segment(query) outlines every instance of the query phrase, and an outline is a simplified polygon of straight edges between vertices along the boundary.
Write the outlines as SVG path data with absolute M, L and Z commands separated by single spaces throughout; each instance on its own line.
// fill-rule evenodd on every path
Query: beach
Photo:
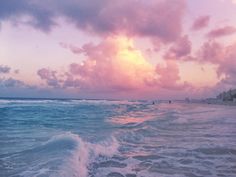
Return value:
M 49 176 L 56 177 L 141 177 L 168 177 L 223 176 L 232 177 L 236 175 L 235 167 L 236 157 L 236 109 L 232 106 L 182 103 L 163 103 L 153 104 L 149 101 L 73 100 L 22 100 L 6 99 L 0 101 L 0 119 L 1 123 L 0 136 L 0 176 L 7 177 L 19 176 L 26 177 L 45 177 Z

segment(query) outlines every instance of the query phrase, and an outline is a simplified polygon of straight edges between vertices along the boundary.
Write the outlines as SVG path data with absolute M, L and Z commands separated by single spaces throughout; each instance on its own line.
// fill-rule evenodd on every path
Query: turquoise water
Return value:
M 236 108 L 232 106 L 226 106 L 199 104 L 173 103 L 174 104 L 161 103 L 153 105 L 147 101 L 118 101 L 96 100 L 13 100 L 1 99 L 0 104 L 0 177 L 87 177 L 186 177 L 218 177 L 236 177 Z

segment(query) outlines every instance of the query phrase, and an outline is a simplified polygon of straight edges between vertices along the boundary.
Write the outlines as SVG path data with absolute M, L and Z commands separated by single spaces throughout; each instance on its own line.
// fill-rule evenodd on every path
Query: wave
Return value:
M 119 143 L 113 136 L 101 142 L 95 143 L 88 142 L 83 140 L 79 135 L 70 132 L 66 132 L 59 135 L 54 136 L 46 142 L 35 148 L 22 152 L 20 156 L 24 157 L 24 158 L 28 156 L 30 166 L 21 173 L 20 176 L 41 176 L 39 175 L 54 177 L 66 177 L 70 176 L 77 177 L 87 177 L 89 172 L 89 165 L 95 161 L 97 157 L 102 156 L 107 157 L 111 157 L 118 152 Z
M 74 99 L 0 99 L 0 104 L 46 104 L 53 103 L 70 104 L 87 104 L 110 105 L 122 105 L 122 104 L 126 105 L 141 104 L 141 102 L 139 101 L 120 100 L 98 100 Z
M 93 162 L 96 158 L 97 157 L 101 155 L 104 156 L 108 156 L 110 157 L 117 153 L 119 145 L 118 141 L 113 137 L 105 141 L 95 144 L 88 142 L 84 141 L 80 136 L 70 133 L 66 133 L 66 134 L 55 137 L 58 138 L 72 138 L 77 144 L 78 145 L 72 155 L 64 165 L 60 171 L 59 174 L 54 174 L 53 177 L 60 176 L 60 177 L 69 176 L 82 177 L 86 177 L 88 174 L 88 170 L 89 164 Z
M 26 103 L 30 104 L 34 103 L 32 104 L 37 103 L 37 104 L 42 103 L 49 103 L 56 102 L 56 100 L 48 100 L 44 99 L 46 100 L 36 99 L 32 100 L 34 99 L 27 99 L 23 100 L 17 99 L 0 99 L 0 104 L 20 104 L 24 103 L 22 104 Z
M 141 102 L 140 101 L 136 101 L 122 100 L 91 100 L 87 99 L 89 100 L 84 99 L 78 100 L 74 99 L 70 99 L 70 102 L 74 103 L 78 103 L 93 104 L 97 104 L 101 105 L 99 104 L 106 105 L 126 105 L 141 104 Z

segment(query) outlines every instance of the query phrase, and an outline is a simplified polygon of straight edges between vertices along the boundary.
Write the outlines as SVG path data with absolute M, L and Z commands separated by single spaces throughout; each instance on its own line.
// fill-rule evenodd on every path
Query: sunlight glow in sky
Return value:
M 79 98 L 101 98 L 132 99 L 183 98 L 187 97 L 198 98 L 213 96 L 224 89 L 236 88 L 236 0 L 152 0 L 148 1 L 138 0 L 51 0 L 46 2 L 38 0 L 1 0 L 0 6 L 0 97 L 51 97 L 62 98 L 66 97 Z

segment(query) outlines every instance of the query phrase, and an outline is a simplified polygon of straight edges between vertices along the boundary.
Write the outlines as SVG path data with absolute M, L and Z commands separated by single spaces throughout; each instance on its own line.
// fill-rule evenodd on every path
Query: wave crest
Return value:
M 77 146 L 75 150 L 73 152 L 70 157 L 60 170 L 55 174 L 51 176 L 54 177 L 58 176 L 63 177 L 69 176 L 78 177 L 86 177 L 88 174 L 88 170 L 89 164 L 93 162 L 96 158 L 97 157 L 101 155 L 110 157 L 117 153 L 119 145 L 118 141 L 113 137 L 110 138 L 105 141 L 100 142 L 97 144 L 92 143 L 84 141 L 80 136 L 72 133 L 66 133 L 52 138 L 52 139 L 48 141 L 54 141 L 60 139 L 68 138 L 74 140 L 75 143 L 76 141 Z

